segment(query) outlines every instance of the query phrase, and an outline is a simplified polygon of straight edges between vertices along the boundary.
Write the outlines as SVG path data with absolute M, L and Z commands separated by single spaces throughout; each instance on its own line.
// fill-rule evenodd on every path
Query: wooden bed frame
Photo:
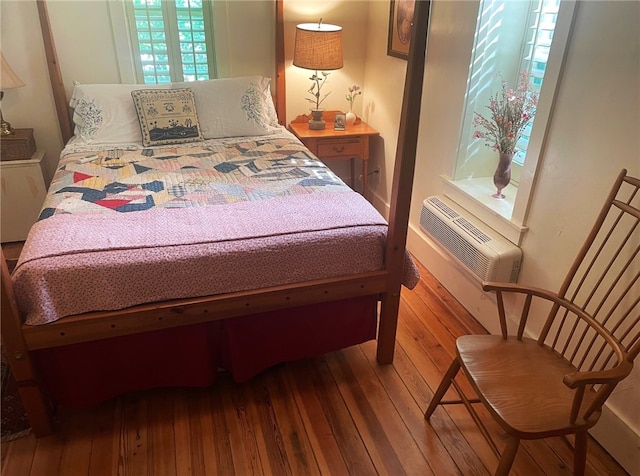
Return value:
M 16 303 L 9 271 L 3 253 L 1 263 L 1 317 L 3 349 L 19 387 L 19 393 L 35 434 L 41 436 L 51 433 L 53 428 L 50 410 L 39 381 L 31 352 L 65 345 L 182 326 L 188 321 L 188 325 L 268 311 L 338 300 L 351 297 L 378 295 L 381 302 L 377 343 L 377 359 L 380 364 L 390 364 L 393 360 L 398 313 L 415 161 L 427 35 L 429 2 L 416 2 L 414 22 L 405 83 L 391 196 L 388 237 L 386 248 L 385 269 L 379 271 L 221 295 L 189 299 L 181 299 L 135 306 L 120 311 L 96 312 L 68 317 L 46 325 L 32 326 L 24 324 Z M 45 0 L 37 0 L 52 87 L 62 134 L 65 141 L 71 137 L 72 129 L 68 114 L 67 103 L 50 28 Z M 284 123 L 285 98 L 284 91 L 284 45 L 283 0 L 276 0 L 276 41 L 277 107 L 280 120 Z

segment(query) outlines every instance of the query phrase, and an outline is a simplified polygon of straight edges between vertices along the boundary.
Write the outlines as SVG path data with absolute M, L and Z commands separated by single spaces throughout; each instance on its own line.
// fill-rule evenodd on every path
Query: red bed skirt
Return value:
M 291 309 L 275 311 L 217 321 L 42 350 L 34 352 L 34 358 L 47 392 L 55 404 L 71 407 L 89 406 L 128 392 L 161 387 L 209 386 L 214 383 L 219 369 L 228 369 L 237 382 L 245 381 L 277 363 L 317 356 L 376 338 L 377 316 L 377 299 L 375 295 Z

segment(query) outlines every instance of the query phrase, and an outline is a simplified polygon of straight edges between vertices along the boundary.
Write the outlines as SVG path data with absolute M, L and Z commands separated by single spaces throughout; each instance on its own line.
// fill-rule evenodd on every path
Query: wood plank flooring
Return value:
M 162 389 L 130 394 L 86 410 L 60 410 L 61 429 L 53 436 L 37 439 L 32 435 L 2 445 L 2 476 L 151 475 L 378 475 L 477 475 L 492 474 L 498 462 L 464 408 L 458 405 L 437 408 L 429 424 L 422 418 L 428 402 L 453 356 L 455 338 L 460 334 L 486 332 L 425 269 L 421 268 L 422 280 L 413 291 L 403 289 L 394 365 L 380 366 L 375 361 L 375 341 L 315 358 L 286 364 L 267 371 L 245 384 L 237 384 L 224 375 L 209 389 Z M 512 473 L 519 475 L 571 475 L 573 451 L 570 442 L 563 437 L 521 444 Z M 587 475 L 621 475 L 626 474 L 594 440 L 589 441 Z M 489 427 L 500 448 L 504 447 L 504 435 L 495 424 Z

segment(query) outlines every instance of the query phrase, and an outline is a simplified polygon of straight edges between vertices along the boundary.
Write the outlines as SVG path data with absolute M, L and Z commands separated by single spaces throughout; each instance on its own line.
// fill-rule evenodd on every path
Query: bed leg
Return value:
M 382 298 L 381 311 L 378 331 L 377 348 L 377 360 L 379 364 L 392 364 L 394 356 L 398 315 L 400 300 L 400 291 L 385 294 Z
M 30 381 L 26 382 L 17 382 L 19 395 L 35 436 L 40 437 L 53 433 L 54 429 L 49 407 L 43 393 L 35 381 Z
M 34 366 L 22 332 L 22 324 L 15 299 L 12 282 L 4 254 L 0 249 L 1 280 L 0 313 L 2 344 L 3 352 L 7 359 L 16 382 L 21 400 L 34 432 L 36 436 L 43 436 L 53 432 L 52 420 L 44 394 L 38 384 Z

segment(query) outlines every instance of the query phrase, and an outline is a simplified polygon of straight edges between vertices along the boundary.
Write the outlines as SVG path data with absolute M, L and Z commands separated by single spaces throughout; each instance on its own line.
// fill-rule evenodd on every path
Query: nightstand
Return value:
M 0 242 L 24 241 L 31 227 L 37 221 L 46 193 L 46 188 L 43 177 L 41 164 L 45 155 L 44 151 L 40 150 L 34 153 L 30 159 L 0 161 L 1 203 Z
M 326 111 L 323 116 L 326 123 L 326 130 L 310 130 L 308 126 L 308 116 L 299 116 L 289 124 L 289 130 L 314 154 L 321 159 L 351 160 L 351 186 L 355 191 L 355 170 L 354 159 L 359 157 L 362 161 L 362 167 L 363 187 L 362 194 L 366 199 L 368 171 L 368 165 L 371 137 L 379 136 L 379 132 L 362 121 L 358 119 L 354 125 L 347 125 L 345 131 L 338 131 L 333 129 L 333 116 L 340 111 Z

